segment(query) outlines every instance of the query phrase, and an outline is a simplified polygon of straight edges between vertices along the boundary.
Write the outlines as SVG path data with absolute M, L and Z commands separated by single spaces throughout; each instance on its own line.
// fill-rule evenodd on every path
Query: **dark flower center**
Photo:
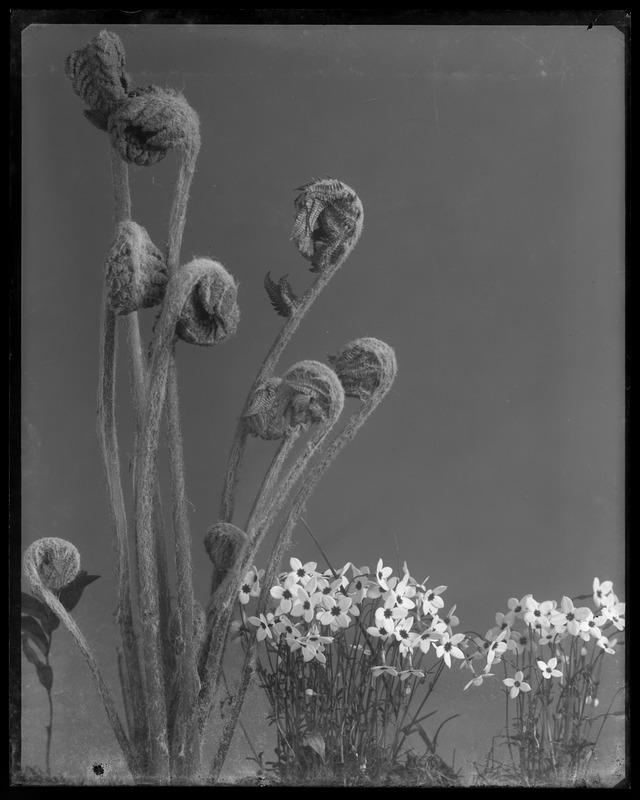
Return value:
M 242 587 L 242 592 L 246 594 L 248 594 L 249 593 L 251 588 L 248 584 L 244 584 Z

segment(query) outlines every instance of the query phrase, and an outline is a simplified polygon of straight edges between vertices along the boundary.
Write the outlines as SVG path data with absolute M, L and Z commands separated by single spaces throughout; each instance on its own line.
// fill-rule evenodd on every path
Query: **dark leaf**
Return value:
M 59 621 L 57 617 L 42 601 L 30 594 L 22 592 L 22 613 L 33 617 L 40 621 L 43 629 L 48 637 L 59 625 Z
M 37 664 L 36 669 L 40 682 L 47 692 L 50 692 L 53 682 L 53 672 L 51 667 L 47 664 Z
M 43 664 L 40 660 L 38 656 L 36 651 L 32 648 L 27 636 L 23 634 L 21 638 L 22 644 L 22 649 L 25 656 L 29 662 L 36 666 Z
M 48 655 L 50 647 L 50 642 L 48 637 L 37 620 L 29 616 L 22 616 L 21 623 L 23 634 L 29 637 L 38 647 L 45 657 Z
M 97 575 L 88 575 L 85 570 L 81 570 L 73 581 L 61 589 L 58 595 L 61 603 L 67 611 L 73 610 L 79 601 L 85 588 L 91 583 L 101 577 Z
M 32 595 L 25 592 L 21 592 L 21 602 L 23 613 L 27 613 L 36 616 L 43 615 L 48 611 L 48 607 L 41 601 Z

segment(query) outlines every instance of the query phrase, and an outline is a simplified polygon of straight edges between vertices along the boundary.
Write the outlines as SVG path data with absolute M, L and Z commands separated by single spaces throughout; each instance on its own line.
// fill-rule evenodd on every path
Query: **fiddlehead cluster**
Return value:
M 116 234 L 105 264 L 105 329 L 109 337 L 103 352 L 103 432 L 111 498 L 117 530 L 119 595 L 127 614 L 120 613 L 129 686 L 136 671 L 145 678 L 137 683 L 140 712 L 130 727 L 132 763 L 161 782 L 197 772 L 200 746 L 214 691 L 219 684 L 226 635 L 240 579 L 293 490 L 311 468 L 312 459 L 319 456 L 323 470 L 338 451 L 328 438 L 343 409 L 345 396 L 360 398 L 370 413 L 392 381 L 392 350 L 375 339 L 356 340 L 330 359 L 333 368 L 319 362 L 304 359 L 276 378 L 277 362 L 304 315 L 355 246 L 362 232 L 364 215 L 361 200 L 349 186 L 334 178 L 315 179 L 298 188 L 291 240 L 317 277 L 303 295 L 297 297 L 285 275 L 275 283 L 268 272 L 264 282 L 272 306 L 286 320 L 256 377 L 240 419 L 228 471 L 220 520 L 207 531 L 204 544 L 213 566 L 212 594 L 206 613 L 194 597 L 175 358 L 177 341 L 203 346 L 218 345 L 233 336 L 239 323 L 238 283 L 220 262 L 201 257 L 181 265 L 179 257 L 190 185 L 200 144 L 199 118 L 181 93 L 155 86 L 136 88 L 125 69 L 124 47 L 116 34 L 105 31 L 67 58 L 66 71 L 75 91 L 89 107 L 85 116 L 110 137 L 116 196 Z M 135 369 L 136 449 L 133 473 L 138 615 L 142 642 L 142 671 L 136 665 L 138 650 L 131 613 L 126 521 L 120 481 L 115 423 L 116 316 L 126 316 Z M 126 164 L 150 167 L 160 162 L 171 148 L 183 151 L 174 194 L 165 254 L 154 245 L 145 229 L 132 221 Z M 232 524 L 235 484 L 247 433 L 279 445 L 257 494 L 244 530 Z M 171 612 L 157 493 L 156 463 L 163 412 L 167 417 L 177 588 L 175 606 Z M 136 312 L 160 305 L 148 361 L 142 358 Z M 41 565 L 41 585 L 63 579 L 45 560 L 30 560 Z M 287 461 L 299 436 L 310 430 L 307 441 L 289 466 Z M 318 479 L 303 482 L 305 498 Z M 70 573 L 74 570 L 72 555 L 63 548 Z M 280 555 L 284 539 L 280 534 L 276 549 Z M 118 724 L 108 708 L 114 731 Z M 216 763 L 225 757 L 221 747 Z

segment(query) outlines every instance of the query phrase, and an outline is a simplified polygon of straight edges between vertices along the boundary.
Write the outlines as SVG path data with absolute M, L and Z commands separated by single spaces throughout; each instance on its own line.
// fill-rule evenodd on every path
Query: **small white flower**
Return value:
M 509 678 L 503 679 L 503 684 L 509 688 L 510 688 L 510 692 L 509 692 L 511 699 L 515 699 L 520 692 L 526 692 L 531 691 L 531 686 L 523 680 L 523 675 L 522 671 L 516 671 L 514 678 Z
M 351 598 L 341 594 L 335 596 L 331 595 L 322 595 L 322 603 L 316 614 L 316 618 L 324 625 L 329 625 L 333 630 L 350 627 L 351 619 L 349 616 L 348 611 L 352 603 Z
M 610 654 L 614 654 L 615 652 L 614 648 L 617 643 L 617 638 L 609 639 L 603 635 L 600 638 L 596 639 L 596 644 L 603 649 L 606 653 Z
M 436 654 L 438 658 L 442 658 L 448 667 L 451 668 L 451 656 L 460 659 L 464 659 L 464 653 L 458 646 L 465 638 L 464 634 L 460 633 L 452 636 L 447 632 L 442 634 L 440 642 L 436 647 Z
M 581 629 L 581 624 L 588 616 L 592 612 L 587 607 L 575 608 L 571 599 L 567 596 L 563 596 L 560 610 L 554 610 L 550 617 L 551 623 L 559 633 L 566 629 L 572 636 L 579 636 Z
M 543 678 L 548 679 L 552 677 L 562 677 L 563 675 L 562 671 L 556 669 L 558 661 L 557 657 L 553 657 L 547 662 L 540 660 L 537 661 L 538 666 L 542 672 Z
M 253 625 L 258 627 L 257 636 L 257 640 L 261 641 L 268 637 L 268 638 L 272 638 L 270 621 L 265 618 L 264 614 L 260 614 L 260 617 L 252 616 L 247 619 Z
M 279 600 L 279 604 L 276 610 L 275 614 L 288 614 L 296 601 L 297 594 L 295 578 L 288 576 L 283 585 L 276 585 L 271 588 L 270 594 L 274 599 Z
M 487 651 L 487 663 L 484 671 L 487 672 L 490 668 L 492 663 L 497 659 L 507 650 L 508 646 L 507 641 L 510 634 L 509 627 L 503 629 L 499 635 L 494 640 L 490 642 Z M 492 631 L 489 631 L 487 638 L 488 638 Z
M 414 617 L 408 616 L 401 620 L 397 623 L 393 632 L 394 636 L 400 643 L 399 650 L 401 655 L 406 655 L 413 650 L 414 642 L 413 638 L 410 633 L 410 630 L 414 620 Z
M 384 628 L 388 633 L 392 633 L 395 628 L 396 621 L 405 617 L 408 615 L 408 610 L 400 606 L 390 608 L 380 607 L 376 609 L 375 618 L 376 626 L 380 628 Z
M 423 613 L 435 615 L 438 614 L 438 610 L 444 607 L 444 600 L 439 595 L 443 593 L 448 587 L 444 585 L 441 585 L 432 590 L 429 589 L 425 590 L 423 601 Z
M 526 603 L 527 598 L 532 596 L 530 594 L 526 595 L 520 600 L 514 597 L 508 599 L 508 606 L 509 610 L 506 615 L 509 627 L 512 627 L 516 618 L 523 618 L 527 610 Z
M 304 586 L 309 579 L 315 575 L 317 566 L 317 562 L 308 562 L 304 564 L 297 558 L 293 557 L 290 560 L 291 571 L 288 573 L 287 578 L 291 578 L 296 582 L 300 582 Z
M 528 596 L 525 603 L 527 610 L 524 615 L 524 619 L 526 623 L 534 627 L 539 626 L 546 628 L 552 627 L 549 616 L 554 607 L 553 601 L 545 601 L 539 604 L 532 596 Z
M 610 606 L 608 605 L 603 606 L 601 610 L 602 617 L 607 621 L 611 621 L 616 628 L 621 631 L 625 628 L 625 621 L 624 616 L 626 603 L 618 603 Z

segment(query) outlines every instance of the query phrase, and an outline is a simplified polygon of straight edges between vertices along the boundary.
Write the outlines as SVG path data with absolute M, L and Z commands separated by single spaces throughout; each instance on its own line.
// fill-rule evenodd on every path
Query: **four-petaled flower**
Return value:
M 296 601 L 297 591 L 297 585 L 294 578 L 288 576 L 285 581 L 283 586 L 277 584 L 271 588 L 270 593 L 274 599 L 279 600 L 279 604 L 276 610 L 276 614 L 288 614 Z
M 552 611 L 550 620 L 552 625 L 559 631 L 566 629 L 571 635 L 575 636 L 579 635 L 581 627 L 581 622 L 586 619 L 591 612 L 587 607 L 575 608 L 571 599 L 565 595 L 562 599 L 560 609 Z
M 394 631 L 396 620 L 406 617 L 409 614 L 407 610 L 400 606 L 395 606 L 388 608 L 380 607 L 376 609 L 375 616 L 376 625 L 380 628 L 384 628 L 388 633 L 392 633 Z
M 334 630 L 341 628 L 347 628 L 351 621 L 348 611 L 352 603 L 351 598 L 341 594 L 334 595 L 323 595 L 321 606 L 316 615 L 316 619 L 323 625 L 328 625 Z
M 240 588 L 239 597 L 240 603 L 245 604 L 249 602 L 251 597 L 257 597 L 260 593 L 260 587 L 259 582 L 260 574 L 264 572 L 262 569 L 259 573 L 256 568 L 252 567 L 246 574 Z
M 390 634 L 384 627 L 379 627 L 371 626 L 367 628 L 367 633 L 372 636 L 376 638 L 380 638 L 384 640 L 388 638 Z
M 589 615 L 583 620 L 581 622 L 579 635 L 584 641 L 588 641 L 592 638 L 599 638 L 603 635 L 600 629 L 606 624 L 607 620 L 601 615 L 596 618 L 590 610 Z
M 268 621 L 264 614 L 260 614 L 260 617 L 252 616 L 248 618 L 248 622 L 258 627 L 257 636 L 257 641 L 262 641 L 267 637 L 272 638 L 270 621 Z
M 487 650 L 487 663 L 484 670 L 487 673 L 496 658 L 498 658 L 507 650 L 508 646 L 507 642 L 510 631 L 508 627 L 502 630 L 496 638 L 489 642 Z M 487 637 L 489 639 L 492 631 L 489 631 Z
M 414 644 L 414 639 L 410 633 L 414 618 L 408 615 L 397 623 L 393 632 L 396 639 L 400 642 L 399 649 L 401 655 L 406 655 L 412 651 Z
M 602 607 L 602 616 L 606 621 L 611 621 L 616 628 L 621 631 L 625 628 L 625 621 L 624 616 L 626 603 L 618 603 L 610 606 L 606 605 Z
M 359 604 L 367 595 L 367 588 L 370 583 L 368 576 L 370 573 L 369 568 L 365 566 L 359 569 L 352 565 L 352 569 L 353 577 L 349 585 L 348 592 L 354 604 Z
M 307 634 L 288 642 L 291 652 L 301 649 L 304 662 L 308 662 L 315 659 L 322 663 L 326 663 L 326 658 L 323 653 L 325 644 L 329 644 L 333 641 L 333 637 L 328 637 L 320 635 L 316 626 L 312 626 L 310 630 Z
M 504 678 L 502 683 L 510 689 L 509 696 L 510 694 L 511 699 L 515 699 L 520 692 L 527 692 L 531 690 L 531 686 L 523 680 L 524 676 L 522 671 L 517 671 L 514 676 L 514 678 Z
M 287 640 L 299 638 L 301 634 L 297 628 L 286 616 L 281 615 L 273 625 L 273 630 L 280 635 L 284 635 Z
M 442 658 L 449 668 L 451 667 L 451 656 L 464 660 L 464 653 L 457 645 L 463 641 L 465 637 L 462 633 L 456 634 L 452 636 L 447 632 L 442 634 L 440 642 L 436 647 L 436 654 L 438 658 Z
M 323 596 L 321 592 L 310 593 L 310 588 L 315 581 L 313 577 L 307 584 L 304 589 L 301 585 L 298 585 L 296 598 L 291 610 L 291 615 L 295 617 L 302 616 L 308 624 L 314 619 L 316 606 L 320 603 Z
M 437 615 L 440 608 L 443 608 L 444 604 L 444 600 L 439 595 L 446 590 L 447 586 L 441 585 L 432 590 L 426 589 L 423 598 L 423 613 L 428 614 Z
M 304 586 L 309 579 L 314 576 L 317 565 L 317 562 L 308 562 L 304 564 L 297 558 L 293 557 L 290 560 L 291 571 L 287 577 L 293 577 L 296 582 L 301 582 Z
M 514 597 L 508 599 L 508 606 L 509 610 L 505 616 L 507 620 L 509 627 L 511 627 L 515 621 L 516 618 L 523 618 L 527 610 L 526 605 L 526 599 L 532 595 L 527 594 L 520 600 Z
M 562 671 L 557 669 L 556 668 L 558 661 L 557 657 L 551 657 L 547 663 L 539 659 L 537 662 L 538 666 L 542 672 L 543 678 L 548 679 L 552 677 L 562 677 L 563 675 Z
M 603 635 L 600 638 L 596 639 L 596 644 L 602 648 L 606 653 L 610 654 L 614 654 L 615 652 L 614 648 L 617 643 L 617 638 L 609 639 Z
M 524 616 L 524 621 L 528 624 L 537 627 L 537 626 L 547 628 L 551 627 L 549 616 L 552 611 L 554 606 L 552 601 L 545 601 L 539 604 L 532 596 L 528 596 L 525 603 L 527 610 Z
M 400 606 L 406 609 L 412 609 L 416 606 L 411 598 L 416 594 L 415 588 L 409 584 L 410 575 L 405 572 L 405 577 L 393 588 L 389 588 L 388 596 L 385 600 L 384 607 L 390 607 L 395 605 Z

